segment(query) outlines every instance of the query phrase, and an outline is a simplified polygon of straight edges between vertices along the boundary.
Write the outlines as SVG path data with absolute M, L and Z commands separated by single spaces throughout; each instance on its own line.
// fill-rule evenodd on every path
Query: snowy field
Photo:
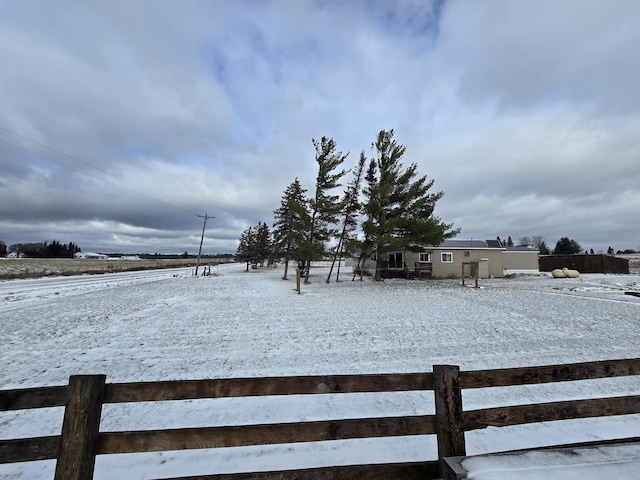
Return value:
M 107 374 L 107 382 L 292 375 L 415 372 L 430 371 L 433 364 L 454 364 L 469 370 L 640 357 L 640 298 L 624 295 L 624 291 L 640 291 L 640 275 L 583 275 L 577 279 L 554 279 L 547 274 L 480 281 L 481 289 L 462 287 L 457 280 L 419 281 L 391 280 L 376 283 L 369 279 L 325 284 L 327 268 L 313 268 L 311 285 L 302 285 L 302 295 L 295 294 L 295 280 L 281 281 L 282 269 L 245 270 L 238 264 L 211 267 L 213 276 L 194 278 L 191 269 L 165 270 L 70 277 L 0 281 L 0 389 L 66 384 L 71 374 Z M 413 461 L 437 458 L 434 438 L 417 436 L 393 439 L 360 440 L 98 457 L 95 478 L 120 480 L 226 472 L 309 467 L 335 464 Z M 150 429 L 316 420 L 338 418 L 432 414 L 434 397 L 428 392 L 413 392 L 340 396 L 235 399 L 104 406 L 102 430 Z M 640 435 L 640 415 L 628 416 L 481 430 L 467 433 L 467 454 Z M 640 394 L 640 379 L 633 378 L 578 382 L 571 386 L 548 385 L 465 391 L 465 409 L 579 398 Z M 0 413 L 1 439 L 60 434 L 62 408 L 40 411 Z M 49 461 L 0 466 L 0 478 L 24 479 L 53 478 L 54 462 Z
M 35 278 L 46 276 L 75 275 L 110 273 L 127 271 L 169 268 L 189 267 L 195 265 L 197 261 L 193 259 L 136 259 L 116 258 L 94 259 L 67 259 L 59 258 L 45 259 L 33 258 L 13 259 L 0 257 L 0 280 Z

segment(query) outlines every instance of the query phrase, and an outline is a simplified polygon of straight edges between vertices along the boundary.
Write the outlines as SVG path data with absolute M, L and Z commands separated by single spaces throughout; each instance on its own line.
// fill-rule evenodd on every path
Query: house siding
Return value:
M 498 277 L 502 277 L 503 273 L 502 260 L 502 250 L 496 249 L 462 248 L 453 248 L 441 247 L 433 250 L 432 256 L 433 270 L 432 277 L 437 278 L 460 278 L 462 273 L 462 264 L 466 262 L 479 262 L 479 278 Z M 441 253 L 450 252 L 453 256 L 453 262 L 442 262 Z M 465 275 L 471 275 L 471 268 L 465 268 Z M 480 261 L 484 259 L 488 259 L 488 261 Z
M 500 278 L 507 274 L 516 273 L 538 273 L 538 251 L 533 249 L 516 247 L 511 250 L 509 248 L 489 246 L 488 242 L 482 241 L 454 241 L 435 247 L 425 247 L 422 251 L 430 254 L 431 278 L 461 278 L 463 264 L 471 262 L 478 262 L 465 267 L 465 276 L 475 276 L 475 268 L 478 268 L 479 278 Z M 429 264 L 420 263 L 420 251 L 404 251 L 403 256 L 404 265 L 412 272 L 416 271 L 416 266 L 420 264 L 423 268 Z M 367 260 L 364 268 L 371 273 L 375 272 L 375 261 Z M 452 255 L 452 262 L 443 262 L 441 254 L 446 252 Z
M 539 267 L 538 262 L 539 256 L 537 251 L 512 251 L 506 250 L 503 254 L 503 274 L 505 275 L 523 273 L 539 273 Z

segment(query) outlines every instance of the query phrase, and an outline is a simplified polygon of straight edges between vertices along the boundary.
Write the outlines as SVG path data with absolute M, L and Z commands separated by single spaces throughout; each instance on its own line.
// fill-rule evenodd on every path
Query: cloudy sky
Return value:
M 435 180 L 434 190 L 446 192 L 435 214 L 463 230 L 458 238 L 486 239 L 542 235 L 551 248 L 560 237 L 568 236 L 589 250 L 640 248 L 640 61 L 640 2 L 633 0 L 493 1 L 423 0 L 283 1 L 113 0 L 108 1 L 0 0 L 0 239 L 7 244 L 53 240 L 77 243 L 84 251 L 197 253 L 205 213 L 216 218 L 207 221 L 204 253 L 233 252 L 241 231 L 262 221 L 271 224 L 284 189 L 297 177 L 311 191 L 316 173 L 312 138 L 333 137 L 341 151 L 350 152 L 346 167 L 354 166 L 362 149 L 368 155 L 378 130 L 394 128 L 396 139 L 407 148 L 404 164 L 418 163 L 419 173 Z

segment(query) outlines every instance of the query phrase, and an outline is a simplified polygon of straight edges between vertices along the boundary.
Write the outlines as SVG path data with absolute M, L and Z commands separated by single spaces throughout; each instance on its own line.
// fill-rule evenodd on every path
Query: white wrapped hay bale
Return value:
M 576 270 L 565 268 L 561 269 L 556 269 L 552 270 L 552 276 L 555 278 L 578 278 L 580 273 Z

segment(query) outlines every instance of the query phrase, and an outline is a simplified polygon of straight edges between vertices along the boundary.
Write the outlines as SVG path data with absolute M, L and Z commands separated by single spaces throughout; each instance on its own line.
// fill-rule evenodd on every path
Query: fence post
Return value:
M 459 378 L 459 367 L 448 365 L 434 365 L 433 369 L 435 404 L 437 427 L 438 458 L 440 467 L 440 474 L 444 479 L 445 471 L 443 458 L 451 456 L 466 456 L 463 420 L 462 393 Z
M 93 476 L 105 383 L 106 375 L 75 375 L 70 377 L 69 382 L 60 443 L 55 472 L 54 480 L 91 480 Z

